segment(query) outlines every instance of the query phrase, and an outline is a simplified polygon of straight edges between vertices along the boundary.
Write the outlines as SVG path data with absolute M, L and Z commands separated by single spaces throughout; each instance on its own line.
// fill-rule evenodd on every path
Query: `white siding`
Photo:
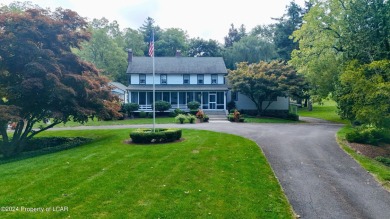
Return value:
M 234 101 L 236 102 L 236 108 L 238 109 L 255 110 L 257 109 L 254 103 L 246 96 L 240 93 L 238 93 L 238 101 Z M 277 101 L 273 101 L 269 107 L 268 106 L 267 110 L 288 110 L 289 108 L 289 99 L 286 97 L 277 97 Z M 231 91 L 229 91 L 228 94 L 228 102 L 232 101 L 231 100 Z M 267 101 L 263 101 L 263 109 L 267 106 L 268 102 Z
M 173 85 L 183 84 L 183 74 L 167 74 L 167 83 Z M 139 84 L 139 74 L 131 74 L 131 84 Z M 211 74 L 204 74 L 204 84 L 211 84 Z M 197 75 L 199 74 L 191 74 L 190 77 L 190 84 L 197 84 Z M 146 84 L 153 84 L 153 75 L 151 74 L 146 74 Z M 224 84 L 224 75 L 222 74 L 218 74 L 217 84 Z M 155 83 L 156 85 L 160 84 L 161 80 L 161 74 L 155 74 Z
M 131 74 L 131 84 L 139 84 L 139 75 L 137 74 Z
M 168 84 L 183 84 L 183 76 L 181 73 L 180 75 L 174 74 L 170 74 L 166 75 L 168 76 Z
M 190 77 L 190 84 L 197 84 L 197 74 L 191 74 Z
M 209 74 L 205 74 L 204 77 L 204 84 L 211 84 L 211 75 Z

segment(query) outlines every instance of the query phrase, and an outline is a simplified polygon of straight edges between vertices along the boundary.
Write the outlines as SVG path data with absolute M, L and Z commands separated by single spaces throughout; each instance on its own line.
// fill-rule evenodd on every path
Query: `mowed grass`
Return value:
M 4 206 L 19 207 L 19 212 L 0 212 L 0 218 L 169 218 L 294 218 L 292 210 L 266 159 L 259 148 L 253 141 L 237 136 L 207 131 L 183 130 L 183 142 L 150 146 L 126 144 L 130 130 L 95 130 L 93 131 L 50 131 L 45 133 L 46 136 L 80 136 L 96 139 L 91 143 L 77 148 L 11 163 L 0 165 L 0 207 Z M 48 208 L 48 212 L 20 212 L 22 206 L 28 208 Z M 58 210 L 66 206 L 68 211 L 52 211 L 53 207 Z
M 390 191 L 390 167 L 386 166 L 383 164 L 377 161 L 376 160 L 358 153 L 347 145 L 346 146 L 346 141 L 345 137 L 346 133 L 350 132 L 354 129 L 350 126 L 345 126 L 339 130 L 337 134 L 337 138 L 338 142 L 344 151 L 345 151 L 351 156 L 365 169 L 369 172 L 389 191 Z
M 323 100 L 323 104 L 321 105 L 317 103 L 313 103 L 313 110 L 308 112 L 307 108 L 302 108 L 298 109 L 298 112 L 299 116 L 310 117 L 321 119 L 337 123 L 342 123 L 347 125 L 348 121 L 341 119 L 339 115 L 337 113 L 337 105 L 335 101 L 331 100 Z
M 70 121 L 64 124 L 62 123 L 55 126 L 56 128 L 67 127 L 88 126 L 101 126 L 120 125 L 130 125 L 149 124 L 153 124 L 153 119 L 151 118 L 140 118 L 121 120 L 102 121 L 95 118 L 94 118 L 83 124 L 81 123 Z M 173 117 L 157 117 L 156 120 L 156 124 L 165 124 L 176 123 L 175 118 Z M 44 125 L 41 123 L 37 123 L 34 127 L 38 128 L 40 125 Z

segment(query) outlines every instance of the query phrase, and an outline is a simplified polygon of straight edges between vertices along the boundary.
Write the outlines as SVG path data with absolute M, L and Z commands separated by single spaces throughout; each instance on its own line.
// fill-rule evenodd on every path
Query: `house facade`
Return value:
M 135 103 L 139 104 L 139 111 L 152 111 L 153 103 L 153 81 L 155 85 L 155 101 L 162 100 L 171 103 L 172 110 L 178 108 L 184 110 L 188 110 L 187 103 L 193 101 L 199 101 L 201 109 L 210 111 L 227 110 L 227 102 L 235 101 L 237 109 L 256 110 L 255 104 L 246 96 L 235 92 L 230 91 L 225 79 L 228 73 L 224 61 L 222 57 L 182 57 L 179 52 L 175 57 L 154 57 L 155 74 L 153 78 L 153 58 L 149 57 L 133 57 L 133 53 L 130 49 L 128 52 L 128 67 L 126 72 L 128 80 L 127 86 L 112 82 L 114 88 L 113 92 L 123 98 L 125 103 Z M 268 109 L 288 111 L 289 105 L 289 98 L 279 97 L 272 102 Z M 263 105 L 268 105 L 264 102 Z
M 170 103 L 173 109 L 180 108 L 178 109 L 187 110 L 187 102 L 196 101 L 200 103 L 202 109 L 211 110 L 225 110 L 227 103 L 228 87 L 225 82 L 227 72 L 224 61 L 221 57 L 182 57 L 179 53 L 174 57 L 154 57 L 155 74 L 154 78 L 156 101 L 162 100 Z M 128 85 L 127 89 L 128 95 L 127 102 L 138 103 L 140 107 L 139 110 L 148 111 L 152 111 L 153 95 L 153 58 L 149 57 L 134 57 L 130 49 L 128 52 L 128 69 L 127 67 Z

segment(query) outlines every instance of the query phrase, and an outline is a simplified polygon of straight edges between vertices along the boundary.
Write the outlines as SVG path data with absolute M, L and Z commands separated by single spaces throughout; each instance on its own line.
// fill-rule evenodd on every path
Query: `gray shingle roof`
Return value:
M 157 91 L 227 91 L 229 86 L 225 85 L 184 85 L 186 86 L 180 85 L 155 85 L 156 92 Z M 152 91 L 153 87 L 152 85 L 129 85 L 128 88 L 129 91 Z
M 109 82 L 108 84 L 113 86 L 121 90 L 126 91 L 127 87 L 124 85 L 118 82 Z
M 155 73 L 158 74 L 227 74 L 227 70 L 224 61 L 221 57 L 155 57 Z M 147 74 L 152 73 L 153 66 L 151 57 L 133 57 L 127 68 L 127 73 Z

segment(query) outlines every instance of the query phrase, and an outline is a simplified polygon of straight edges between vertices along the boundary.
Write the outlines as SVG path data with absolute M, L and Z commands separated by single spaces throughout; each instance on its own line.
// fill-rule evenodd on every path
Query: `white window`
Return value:
M 163 84 L 167 84 L 167 75 L 165 74 L 161 74 L 160 77 L 160 83 Z
M 184 75 L 183 76 L 183 84 L 190 84 L 190 75 L 186 74 Z
M 140 74 L 139 77 L 139 84 L 146 84 L 146 75 L 144 74 Z
M 218 84 L 218 75 L 216 74 L 212 74 L 211 77 L 211 84 Z
M 197 77 L 197 81 L 198 83 L 196 84 L 204 84 L 204 75 L 202 74 L 198 74 Z

